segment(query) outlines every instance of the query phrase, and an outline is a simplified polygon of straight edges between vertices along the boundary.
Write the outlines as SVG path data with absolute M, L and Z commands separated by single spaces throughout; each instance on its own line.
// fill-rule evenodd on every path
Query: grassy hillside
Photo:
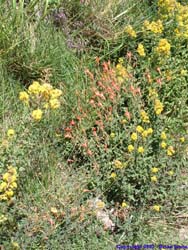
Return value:
M 120 249 L 124 245 L 154 245 L 157 250 L 159 244 L 170 245 L 188 245 L 187 207 L 188 203 L 187 189 L 188 185 L 187 152 L 188 106 L 188 68 L 187 64 L 188 52 L 188 5 L 187 1 L 164 0 L 152 1 L 112 0 L 98 1 L 42 1 L 33 0 L 29 1 L 1 1 L 0 8 L 0 156 L 0 248 L 5 249 L 103 249 Z

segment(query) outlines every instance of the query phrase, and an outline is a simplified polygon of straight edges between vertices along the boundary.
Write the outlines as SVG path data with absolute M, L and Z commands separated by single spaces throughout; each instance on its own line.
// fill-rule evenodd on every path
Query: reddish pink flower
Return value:
M 162 84 L 162 81 L 160 77 L 158 80 L 157 78 L 157 85 L 158 83 L 161 87 Z
M 64 129 L 66 132 L 71 132 L 72 130 L 72 129 L 68 127 Z
M 91 150 L 89 148 L 87 151 L 87 155 L 92 156 L 93 154 Z
M 159 74 L 161 74 L 161 71 L 159 67 L 156 68 L 158 69 L 156 69 Z
M 73 138 L 71 133 L 67 132 L 66 134 L 65 132 L 64 138 L 71 139 Z
M 86 148 L 88 148 L 88 144 L 86 142 L 82 144 L 81 143 L 81 147 Z
M 74 160 L 70 159 L 69 160 L 68 158 L 67 163 L 71 163 L 70 164 L 74 162 Z
M 125 115 L 128 119 L 129 121 L 131 119 L 131 115 L 129 111 L 127 110 L 125 113 Z
M 70 125 L 71 126 L 75 126 L 76 122 L 75 124 L 74 120 L 71 120 Z

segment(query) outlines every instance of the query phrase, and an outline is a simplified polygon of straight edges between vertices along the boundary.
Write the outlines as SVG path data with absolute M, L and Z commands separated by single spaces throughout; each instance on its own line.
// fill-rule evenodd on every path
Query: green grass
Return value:
M 126 93 L 122 92 L 113 105 L 113 111 L 109 120 L 105 120 L 105 129 L 99 132 L 98 142 L 91 132 L 98 117 L 109 116 L 108 109 L 111 104 L 108 100 L 102 104 L 106 105 L 104 110 L 98 108 L 94 109 L 89 105 L 90 97 L 94 96 L 99 81 L 103 82 L 104 71 L 95 64 L 95 56 L 101 57 L 101 64 L 106 60 L 111 60 L 112 69 L 119 58 L 125 56 L 126 49 L 134 51 L 138 42 L 128 39 L 123 31 L 126 25 L 131 24 L 139 34 L 138 41 L 145 42 L 150 49 L 150 43 L 142 38 L 141 29 L 143 21 L 155 19 L 157 12 L 155 3 L 151 6 L 145 1 L 120 0 L 116 2 L 109 0 L 103 1 L 93 1 L 83 6 L 77 1 L 64 1 L 69 21 L 69 32 L 72 28 L 71 37 L 76 40 L 79 36 L 88 42 L 86 48 L 82 51 L 71 50 L 67 45 L 67 36 L 58 28 L 53 25 L 49 16 L 61 1 L 57 1 L 52 5 L 47 6 L 48 2 L 31 1 L 36 9 L 42 10 L 42 16 L 38 19 L 33 15 L 31 3 L 24 9 L 22 0 L 18 9 L 9 2 L 9 9 L 5 1 L 0 4 L 0 127 L 1 131 L 0 160 L 0 182 L 9 165 L 16 166 L 19 174 L 18 181 L 18 187 L 15 197 L 7 203 L 0 201 L 0 215 L 4 214 L 7 218 L 6 222 L 0 224 L 0 246 L 7 250 L 18 249 L 12 242 L 17 242 L 21 249 L 81 249 L 115 249 L 117 244 L 127 245 L 144 244 L 188 245 L 188 240 L 183 230 L 187 230 L 188 199 L 186 189 L 188 180 L 187 169 L 187 155 L 180 152 L 181 157 L 168 160 L 160 154 L 155 157 L 159 163 L 176 167 L 176 174 L 173 180 L 168 182 L 167 177 L 161 176 L 161 185 L 158 189 L 134 183 L 140 179 L 148 178 L 142 170 L 142 166 L 150 167 L 151 155 L 143 161 L 141 157 L 125 172 L 117 171 L 119 179 L 116 184 L 110 182 L 109 176 L 113 169 L 112 162 L 116 159 L 127 159 L 126 141 L 137 124 L 142 122 L 138 119 L 140 106 L 148 108 L 148 112 L 152 111 L 152 102 L 148 100 L 148 86 L 144 74 L 146 69 L 150 70 L 153 78 L 161 77 L 165 79 L 165 73 L 167 69 L 173 73 L 176 79 L 172 82 L 166 84 L 162 90 L 158 89 L 161 97 L 165 104 L 165 114 L 160 121 L 152 114 L 152 121 L 158 133 L 153 144 L 158 140 L 159 133 L 165 126 L 174 133 L 177 138 L 184 134 L 187 141 L 187 76 L 183 77 L 179 74 L 182 68 L 187 69 L 187 47 L 186 42 L 181 48 L 174 45 L 172 61 L 161 67 L 162 72 L 160 76 L 147 60 L 139 61 L 135 51 L 133 61 L 136 66 L 126 60 L 126 64 L 133 76 L 127 84 L 127 89 L 132 85 L 143 89 L 143 96 L 133 98 L 130 92 Z M 61 108 L 48 115 L 38 123 L 33 122 L 30 115 L 31 111 L 19 101 L 19 92 L 25 90 L 35 80 L 49 83 L 63 92 Z M 115 231 L 105 230 L 103 225 L 89 209 L 88 201 L 98 197 L 105 202 L 108 212 L 113 208 L 111 218 L 116 225 Z M 120 122 L 127 107 L 134 111 L 134 119 L 125 129 Z M 66 128 L 70 126 L 70 120 L 76 121 L 73 131 L 73 140 L 64 138 Z M 155 200 L 161 202 L 163 210 L 159 213 L 153 212 L 150 208 Z M 8 139 L 6 133 L 9 128 L 14 128 L 15 136 L 12 140 Z M 83 21 L 85 27 L 72 29 L 74 21 Z M 120 209 L 120 204 L 124 198 L 130 204 L 126 210 Z M 83 146 L 84 142 L 88 144 L 94 155 L 90 156 Z M 95 76 L 92 82 L 85 72 L 87 68 Z M 83 123 L 77 122 L 76 116 L 83 116 Z M 113 141 L 108 135 L 113 132 L 117 135 Z M 111 149 L 107 153 L 104 149 L 105 142 Z M 155 195 L 150 198 L 150 188 Z M 2 146 L 8 141 L 8 147 Z M 157 41 L 152 41 L 154 47 Z M 176 52 L 177 47 L 181 53 Z M 66 161 L 72 159 L 73 163 Z

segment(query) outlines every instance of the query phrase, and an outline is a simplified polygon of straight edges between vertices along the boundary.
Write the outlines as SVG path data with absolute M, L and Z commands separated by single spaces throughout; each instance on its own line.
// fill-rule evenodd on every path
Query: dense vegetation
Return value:
M 134 0 L 75 1 L 41 1 L 37 0 L 25 1 L 12 1 L 0 2 L 0 110 L 1 127 L 0 160 L 0 249 L 115 249 L 117 245 L 142 245 L 147 244 L 188 245 L 188 237 L 187 212 L 188 198 L 186 190 L 188 186 L 187 156 L 188 150 L 187 140 L 188 124 L 188 3 L 184 1 L 169 0 L 147 1 Z

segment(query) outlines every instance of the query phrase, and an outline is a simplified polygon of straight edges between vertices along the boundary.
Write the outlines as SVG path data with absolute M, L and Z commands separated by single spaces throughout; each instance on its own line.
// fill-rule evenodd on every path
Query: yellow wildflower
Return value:
M 163 110 L 163 108 L 164 108 L 162 103 L 161 103 L 159 99 L 157 99 L 156 98 L 155 103 L 154 109 L 156 114 L 159 115 L 160 115 Z
M 1 214 L 0 217 L 0 224 L 1 224 L 6 221 L 7 221 L 7 217 Z M 1 199 L 0 198 L 0 200 L 1 200 Z
M 153 133 L 153 129 L 152 128 L 148 128 L 147 130 L 148 134 L 152 134 Z
M 15 193 L 11 190 L 9 190 L 5 192 L 5 195 L 8 197 L 6 198 L 11 198 L 14 194 Z
M 41 86 L 39 82 L 35 81 L 29 86 L 28 91 L 30 94 L 35 94 L 35 95 L 40 93 L 40 88 Z
M 127 204 L 124 200 L 121 205 L 122 209 L 123 208 L 127 207 Z
M 51 108 L 54 109 L 58 109 L 60 107 L 60 103 L 58 99 L 51 99 L 49 102 Z
M 123 163 L 121 161 L 117 160 L 115 160 L 114 163 L 115 167 L 120 169 L 123 168 Z
M 48 100 L 50 96 L 50 94 L 53 88 L 51 85 L 52 84 L 45 83 L 44 84 L 40 86 L 40 93 L 45 100 Z
M 141 43 L 139 43 L 137 49 L 138 54 L 142 57 L 145 57 L 146 56 L 145 52 L 144 47 Z
M 157 182 L 157 177 L 156 176 L 152 176 L 151 179 L 152 182 Z
M 151 169 L 152 174 L 153 173 L 156 173 L 160 170 L 158 168 L 154 167 Z
M 61 96 L 62 95 L 62 91 L 59 89 L 53 89 L 50 91 L 50 95 L 52 99 L 55 99 Z
M 160 39 L 160 40 L 157 47 L 155 48 L 157 49 L 155 49 L 157 53 L 161 56 L 166 56 L 170 55 L 170 51 L 171 47 L 170 43 L 166 40 L 168 39 Z
M 148 136 L 148 131 L 146 130 L 145 129 L 142 133 L 142 137 L 145 138 Z
M 0 185 L 0 192 L 2 192 L 6 189 L 8 184 L 6 182 L 2 182 Z
M 41 109 L 37 109 L 33 111 L 32 114 L 32 118 L 37 121 L 40 121 L 42 117 L 43 112 L 42 111 Z
M 114 172 L 112 172 L 110 176 L 111 178 L 115 179 L 117 176 L 118 175 Z
M 125 67 L 120 63 L 119 62 L 116 66 L 116 73 L 117 77 L 121 78 L 123 80 L 129 77 L 129 75 Z
M 29 96 L 27 92 L 23 91 L 22 90 L 19 94 L 19 100 L 25 103 L 28 103 L 29 99 Z
M 181 143 L 185 142 L 185 137 L 181 137 L 180 140 L 180 142 L 183 142 Z
M 126 118 L 125 120 L 124 118 L 122 121 L 121 119 L 121 124 L 126 124 L 127 122 Z
M 8 200 L 8 198 L 5 194 L 1 194 L 0 197 L 0 202 L 1 200 L 4 201 Z
M 166 140 L 167 138 L 166 134 L 167 133 L 163 132 L 161 134 L 161 139 Z
M 160 147 L 165 149 L 167 146 L 166 142 L 164 141 L 162 141 L 160 145 L 162 146 Z
M 137 139 L 137 134 L 135 132 L 131 134 L 131 139 L 134 141 L 138 140 Z
M 96 204 L 97 208 L 99 209 L 103 209 L 105 207 L 105 203 L 101 201 L 98 201 Z
M 163 27 L 162 21 L 161 20 L 153 21 L 150 23 L 147 19 L 144 23 L 144 25 L 145 29 L 150 31 L 156 34 L 158 33 L 160 34 L 162 33 L 164 28 Z
M 125 32 L 131 37 L 136 38 L 137 37 L 136 33 L 131 25 L 129 25 L 125 27 Z
M 112 132 L 110 135 L 111 140 L 112 139 L 115 138 L 115 133 Z
M 173 146 L 169 146 L 167 149 L 167 155 L 169 156 L 173 156 L 171 155 L 175 154 L 175 150 L 174 150 Z
M 182 69 L 180 73 L 182 76 L 186 76 L 187 74 L 187 70 Z
M 9 182 L 9 179 L 11 175 L 7 172 L 3 175 L 3 180 L 7 182 Z
M 17 183 L 16 182 L 12 182 L 10 185 L 11 190 L 12 189 L 16 189 L 17 187 Z
M 50 108 L 49 107 L 49 103 L 46 103 L 42 106 L 46 109 Z
M 139 146 L 137 151 L 139 152 L 137 153 L 142 153 L 140 154 L 144 153 L 144 148 L 141 146 Z
M 145 111 L 143 110 L 142 109 L 140 113 L 142 121 L 145 123 L 150 123 L 149 117 Z
M 156 90 L 152 88 L 149 88 L 149 97 L 153 98 L 157 98 L 158 96 L 158 94 Z
M 162 207 L 158 205 L 154 205 L 153 207 L 153 211 L 154 210 L 158 212 L 159 212 L 161 208 Z
M 128 145 L 128 150 L 131 154 L 132 151 L 134 151 L 134 146 L 132 145 Z
M 17 242 L 13 242 L 11 243 L 12 245 L 12 249 L 15 250 L 19 250 L 20 248 L 19 244 Z
M 142 126 L 138 125 L 136 128 L 136 130 L 138 133 L 142 133 L 144 130 Z
M 174 171 L 172 170 L 171 169 L 168 173 L 169 176 L 173 176 L 174 175 Z
M 13 129 L 8 129 L 7 134 L 8 137 L 10 138 L 14 136 L 15 134 L 15 130 Z

